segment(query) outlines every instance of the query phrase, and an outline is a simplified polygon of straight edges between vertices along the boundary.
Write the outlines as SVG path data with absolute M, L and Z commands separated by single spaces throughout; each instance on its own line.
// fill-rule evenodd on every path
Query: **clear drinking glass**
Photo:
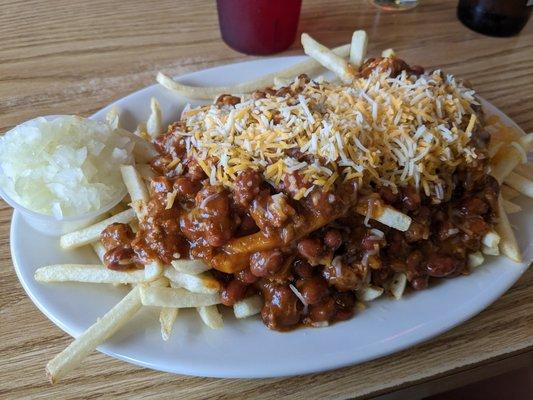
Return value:
M 399 11 L 411 9 L 417 6 L 419 2 L 418 0 L 369 0 L 372 4 L 385 10 L 394 11 Z

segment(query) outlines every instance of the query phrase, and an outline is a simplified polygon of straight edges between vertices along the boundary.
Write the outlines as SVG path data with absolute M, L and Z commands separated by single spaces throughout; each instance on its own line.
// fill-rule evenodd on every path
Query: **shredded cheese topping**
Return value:
M 297 172 L 308 185 L 292 196 L 297 200 L 309 194 L 317 186 L 328 190 L 339 180 L 356 180 L 361 187 L 372 183 L 388 186 L 396 193 L 398 187 L 411 184 L 424 190 L 427 195 L 442 200 L 447 181 L 458 164 L 472 162 L 477 156 L 469 141 L 479 119 L 473 107 L 477 104 L 474 91 L 464 86 L 453 77 L 438 71 L 417 77 L 403 72 L 393 79 L 387 71 L 376 68 L 368 77 L 355 79 L 351 84 L 340 84 L 317 80 L 307 83 L 296 79 L 290 88 L 293 94 L 272 95 L 256 100 L 250 97 L 243 97 L 242 102 L 234 106 L 209 105 L 187 110 L 182 115 L 184 130 L 175 133 L 184 137 L 188 157 L 194 157 L 210 179 L 211 184 L 222 184 L 231 188 L 240 172 L 249 168 L 261 171 L 265 179 L 275 187 L 279 187 L 284 175 Z

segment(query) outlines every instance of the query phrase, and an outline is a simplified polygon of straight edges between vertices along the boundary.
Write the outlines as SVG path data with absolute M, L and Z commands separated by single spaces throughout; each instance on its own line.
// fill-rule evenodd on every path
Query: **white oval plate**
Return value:
M 370 303 L 368 308 L 351 320 L 325 328 L 301 329 L 287 333 L 280 333 L 268 330 L 257 317 L 244 320 L 236 320 L 229 311 L 224 312 L 225 325 L 223 329 L 213 331 L 203 325 L 193 309 L 180 313 L 170 340 L 166 343 L 161 339 L 157 309 L 144 309 L 105 344 L 98 348 L 102 352 L 122 360 L 150 368 L 175 373 L 201 376 L 251 378 L 284 376 L 316 372 L 358 363 L 393 353 L 426 340 L 447 330 L 475 315 L 499 297 L 520 277 L 529 263 L 517 264 L 503 257 L 488 257 L 488 262 L 469 276 L 443 281 L 427 290 L 408 295 L 400 301 L 383 299 Z M 67 283 L 39 284 L 33 280 L 34 270 L 48 264 L 75 262 L 99 262 L 89 247 L 74 251 L 61 251 L 57 239 L 44 236 L 33 230 L 25 223 L 19 214 L 14 212 L 11 229 L 11 252 L 16 271 L 24 288 L 37 307 L 57 325 L 72 336 L 78 336 L 122 298 L 127 290 L 107 285 Z M 224 66 L 193 73 L 182 78 L 184 82 L 200 85 L 221 85 L 235 83 L 269 73 L 301 60 L 301 56 L 252 61 Z M 150 97 L 157 96 L 162 106 L 164 119 L 168 122 L 177 119 L 178 113 L 186 101 L 156 84 L 130 95 L 114 103 L 122 110 L 122 125 L 130 130 L 148 117 Z M 533 216 L 531 202 L 521 198 L 524 211 L 511 217 L 511 221 L 516 226 L 518 240 L 527 261 L 532 259 Z M 484 106 L 487 113 L 499 115 L 505 123 L 518 128 L 511 120 L 487 102 Z M 98 119 L 104 119 L 109 106 L 94 115 Z

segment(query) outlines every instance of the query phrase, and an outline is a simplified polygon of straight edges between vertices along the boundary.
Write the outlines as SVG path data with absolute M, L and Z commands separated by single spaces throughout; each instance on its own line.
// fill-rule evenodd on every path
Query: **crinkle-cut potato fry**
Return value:
M 158 154 L 152 143 L 147 140 L 146 139 L 126 130 L 121 128 L 118 128 L 121 134 L 125 135 L 132 140 L 135 144 L 133 151 L 134 156 L 136 163 L 146 163 L 150 162 L 153 158 L 157 156 Z
M 109 225 L 115 223 L 124 223 L 126 224 L 132 221 L 135 217 L 135 211 L 131 208 L 86 228 L 63 235 L 60 239 L 60 246 L 64 249 L 71 249 L 83 246 L 98 240 L 102 231 Z
M 521 211 L 522 209 L 522 207 L 504 198 L 502 198 L 503 206 L 505 211 L 509 216 L 509 214 L 513 214 Z
M 181 288 L 156 287 L 142 286 L 141 289 L 141 294 L 142 304 L 146 306 L 171 307 L 180 308 L 194 308 L 202 306 L 207 306 L 221 303 L 221 299 L 218 293 L 209 294 L 201 293 L 193 293 Z
M 140 287 L 135 287 L 116 305 L 75 340 L 70 345 L 47 364 L 46 368 L 47 374 L 52 383 L 56 383 L 69 372 L 77 367 L 86 356 L 123 326 L 129 320 L 135 315 L 142 305 L 140 297 Z
M 161 72 L 159 72 L 156 79 L 164 87 L 190 99 L 211 99 L 223 93 L 229 93 L 238 94 L 249 93 L 271 86 L 274 82 L 274 78 L 292 78 L 305 73 L 311 75 L 317 72 L 322 68 L 320 64 L 311 58 L 294 65 L 286 69 L 262 76 L 253 80 L 230 86 L 206 87 L 197 87 L 191 86 L 175 81 Z M 348 57 L 350 50 L 350 43 L 333 49 L 331 51 L 340 57 Z
M 500 198 L 498 202 L 498 216 L 499 214 L 498 222 L 496 226 L 496 229 L 499 234 L 501 238 L 499 244 L 499 248 L 502 254 L 503 254 L 512 260 L 518 262 L 522 262 L 522 257 L 513 231 L 506 214 L 503 208 L 503 203 Z
M 482 239 L 482 244 L 485 246 L 492 248 L 497 248 L 499 243 L 501 239 L 499 234 L 495 231 L 491 231 L 484 235 Z
M 106 122 L 114 129 L 118 129 L 120 125 L 120 111 L 117 106 L 113 106 L 106 114 Z
M 172 266 L 176 271 L 191 275 L 197 275 L 209 270 L 211 267 L 201 260 L 187 260 L 173 260 L 171 263 Z
M 371 301 L 379 297 L 383 294 L 384 290 L 382 287 L 381 287 L 370 285 L 366 286 L 363 287 L 363 288 L 356 290 L 356 295 L 358 300 L 363 301 Z
M 260 313 L 263 306 L 263 300 L 258 294 L 253 296 L 249 297 L 235 303 L 233 307 L 235 317 L 239 319 L 246 318 L 253 315 Z
M 127 165 L 123 165 L 120 167 L 124 183 L 126 186 L 131 198 L 131 204 L 136 213 L 139 220 L 144 220 L 146 213 L 146 204 L 149 200 L 149 193 L 140 175 L 134 166 Z
M 223 320 L 222 316 L 218 310 L 217 305 L 212 305 L 210 306 L 204 306 L 196 308 L 201 319 L 209 328 L 214 329 L 219 329 L 223 327 Z
M 161 327 L 161 331 L 162 339 L 166 342 L 170 337 L 174 323 L 176 320 L 180 309 L 169 307 L 162 307 L 160 312 L 159 319 Z
M 180 287 L 195 293 L 216 293 L 220 291 L 221 287 L 220 283 L 207 272 L 201 274 L 193 275 L 180 272 L 173 268 L 166 268 L 163 275 Z
M 468 267 L 471 269 L 475 268 L 483 264 L 484 260 L 483 254 L 479 251 L 475 252 L 468 255 Z
M 302 33 L 301 38 L 301 42 L 305 53 L 320 63 L 321 65 L 335 73 L 344 83 L 348 83 L 352 82 L 354 75 L 348 62 L 343 58 L 337 55 L 328 48 L 318 42 L 306 33 Z
M 367 33 L 363 30 L 358 30 L 353 32 L 350 51 L 349 61 L 355 68 L 359 68 L 363 63 L 366 56 L 367 51 L 368 37 Z
M 509 186 L 504 184 L 505 185 L 501 185 L 500 190 L 501 195 L 504 199 L 511 200 L 515 198 L 520 196 L 520 192 L 514 189 Z
M 530 180 L 514 172 L 510 172 L 505 179 L 504 182 L 511 187 L 523 194 L 533 199 L 533 181 Z
M 406 287 L 407 279 L 406 274 L 401 272 L 396 272 L 393 276 L 391 280 L 389 285 L 389 289 L 391 293 L 396 300 L 400 300 L 402 297 Z
M 154 97 L 151 98 L 150 106 L 151 112 L 146 124 L 146 131 L 149 136 L 153 139 L 157 138 L 162 132 L 162 116 L 160 104 L 158 100 Z
M 101 265 L 85 264 L 59 264 L 42 267 L 36 270 L 34 276 L 35 280 L 39 282 L 73 282 L 96 283 L 111 283 L 122 284 L 141 283 L 146 282 L 145 275 L 143 270 L 125 271 L 117 271 L 108 269 Z

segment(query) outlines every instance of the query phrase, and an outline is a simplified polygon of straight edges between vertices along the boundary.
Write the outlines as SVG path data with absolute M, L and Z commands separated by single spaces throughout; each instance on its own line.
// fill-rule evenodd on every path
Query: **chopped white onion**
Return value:
M 111 201 L 124 190 L 119 164 L 132 164 L 133 142 L 105 123 L 69 115 L 49 121 L 44 118 L 38 118 L 15 128 L 0 138 L 0 185 L 7 195 L 28 209 L 44 214 L 52 215 L 58 219 L 68 216 L 77 215 L 97 210 Z

